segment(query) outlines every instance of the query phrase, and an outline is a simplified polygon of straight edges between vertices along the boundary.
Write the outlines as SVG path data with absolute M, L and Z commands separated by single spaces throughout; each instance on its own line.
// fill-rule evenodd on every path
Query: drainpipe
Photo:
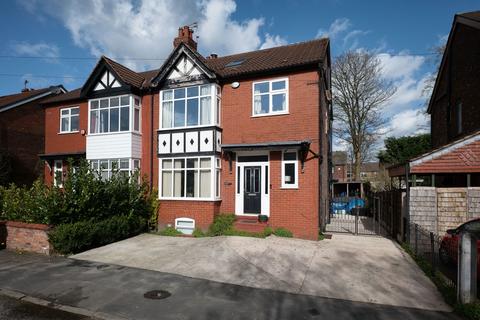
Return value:
M 151 108 L 150 113 L 151 111 L 150 119 L 151 131 L 150 152 L 150 191 L 154 190 L 153 189 L 153 176 L 154 172 L 153 167 L 154 147 L 154 133 L 155 135 L 154 128 L 154 92 L 152 88 L 150 88 L 151 98 Z

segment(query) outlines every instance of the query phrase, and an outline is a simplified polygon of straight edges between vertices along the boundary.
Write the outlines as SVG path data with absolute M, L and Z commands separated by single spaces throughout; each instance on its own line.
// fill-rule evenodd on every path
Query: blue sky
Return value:
M 30 87 L 37 88 L 55 84 L 63 84 L 68 90 L 80 87 L 88 76 L 100 55 L 105 54 L 137 70 L 159 67 L 172 48 L 172 41 L 177 29 L 181 25 L 198 22 L 199 27 L 197 31 L 200 53 L 207 54 L 214 52 L 220 55 L 303 41 L 327 35 L 331 38 L 333 57 L 349 49 L 364 49 L 371 50 L 378 54 L 384 66 L 385 77 L 394 82 L 399 89 L 385 110 L 385 115 L 389 120 L 389 130 L 393 136 L 420 132 L 428 120 L 418 112 L 424 108 L 425 98 L 420 95 L 424 79 L 434 70 L 427 53 L 447 36 L 455 13 L 478 10 L 480 2 L 463 0 L 399 1 L 367 1 L 357 1 L 335 0 L 313 1 L 209 0 L 136 0 L 74 1 L 52 0 L 7 0 L 0 2 L 0 28 L 10 31 L 0 33 L 0 95 L 18 92 L 23 86 L 23 82 L 27 78 Z M 143 58 L 159 60 L 138 60 Z

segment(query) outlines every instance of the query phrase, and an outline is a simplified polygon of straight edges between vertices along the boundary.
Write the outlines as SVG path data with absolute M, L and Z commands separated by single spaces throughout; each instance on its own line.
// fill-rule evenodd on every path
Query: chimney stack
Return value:
M 218 55 L 215 53 L 211 53 L 210 56 L 207 57 L 207 59 L 214 59 L 218 58 Z
M 196 41 L 193 40 L 193 30 L 188 26 L 184 26 L 178 29 L 178 35 L 174 40 L 173 44 L 175 49 L 182 42 L 189 46 L 192 49 L 196 51 L 197 49 L 197 45 Z

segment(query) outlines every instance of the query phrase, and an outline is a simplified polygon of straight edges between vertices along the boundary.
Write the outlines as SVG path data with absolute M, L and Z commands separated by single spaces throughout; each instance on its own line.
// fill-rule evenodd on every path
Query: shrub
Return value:
M 293 236 L 292 232 L 284 228 L 280 227 L 280 228 L 275 229 L 273 233 L 275 236 L 282 237 L 292 238 Z
M 233 224 L 235 220 L 235 215 L 231 214 L 226 215 L 224 214 L 220 214 L 222 215 L 218 215 L 214 218 L 214 222 L 210 225 L 208 233 L 208 235 L 213 236 L 218 236 L 226 234 L 227 232 L 231 232 L 233 229 Z
M 204 237 L 207 235 L 199 228 L 195 228 L 192 234 L 192 236 L 197 238 Z
M 137 234 L 145 230 L 147 223 L 145 218 L 129 215 L 131 216 L 116 216 L 100 221 L 91 220 L 65 224 L 62 224 L 54 228 L 49 234 L 49 241 L 57 252 L 64 254 L 76 253 L 124 239 Z
M 175 236 L 182 235 L 182 232 L 181 232 L 177 230 L 173 227 L 166 227 L 166 228 L 158 232 L 159 235 L 166 236 Z
M 273 229 L 270 227 L 266 227 L 263 232 L 264 236 L 267 237 L 271 235 L 272 233 L 273 235 Z
M 101 221 L 116 216 L 134 215 L 146 219 L 152 219 L 152 223 L 156 223 L 157 202 L 155 192 L 149 192 L 148 184 L 144 180 L 140 181 L 137 173 L 130 179 L 122 176 L 116 172 L 110 180 L 100 180 L 98 173 L 92 171 L 85 159 L 80 164 L 73 173 L 73 163 L 70 162 L 67 178 L 64 184 L 64 190 L 56 187 L 49 187 L 40 181 L 36 181 L 31 188 L 20 188 L 12 184 L 8 188 L 4 188 L 0 193 L 2 199 L 3 218 L 9 220 L 56 225 L 67 224 L 82 221 Z

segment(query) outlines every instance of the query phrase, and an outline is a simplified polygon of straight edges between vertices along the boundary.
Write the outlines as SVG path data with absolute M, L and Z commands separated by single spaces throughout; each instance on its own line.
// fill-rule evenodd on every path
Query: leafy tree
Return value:
M 410 136 L 406 136 L 397 138 L 391 137 L 385 139 L 385 150 L 380 151 L 377 156 L 380 162 L 387 164 L 401 164 L 406 163 L 406 161 L 427 152 L 431 149 L 431 145 L 430 134 L 420 134 L 422 135 Z
M 339 138 L 347 142 L 351 147 L 353 158 L 355 179 L 359 179 L 361 163 L 368 157 L 371 147 L 375 144 L 386 121 L 382 116 L 382 111 L 385 105 L 395 92 L 397 90 L 390 81 L 385 80 L 382 76 L 381 62 L 374 54 L 363 51 L 349 51 L 338 57 L 333 64 L 332 71 L 333 100 L 335 121 L 333 132 Z

